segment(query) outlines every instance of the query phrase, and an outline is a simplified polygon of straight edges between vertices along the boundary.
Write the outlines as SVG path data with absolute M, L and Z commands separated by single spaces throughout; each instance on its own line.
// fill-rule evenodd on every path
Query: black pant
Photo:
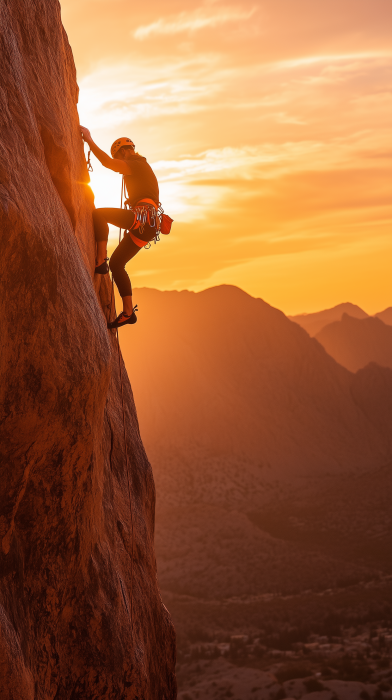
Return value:
M 118 288 L 121 297 L 132 296 L 132 287 L 131 282 L 125 268 L 126 263 L 134 257 L 142 249 L 134 243 L 128 234 L 126 234 L 115 250 L 110 259 L 110 268 L 113 274 L 113 278 Z M 93 217 L 95 236 L 96 241 L 107 241 L 109 233 L 109 223 L 123 229 L 130 230 L 135 222 L 135 216 L 133 212 L 125 209 L 107 208 L 101 208 L 93 211 Z M 145 223 L 142 234 L 139 228 L 135 230 L 134 235 L 147 243 L 154 238 L 156 231 L 156 227 L 150 227 Z

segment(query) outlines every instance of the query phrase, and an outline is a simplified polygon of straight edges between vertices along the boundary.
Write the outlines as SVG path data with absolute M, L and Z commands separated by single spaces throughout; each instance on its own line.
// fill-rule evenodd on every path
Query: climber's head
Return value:
M 125 160 L 135 153 L 135 145 L 130 138 L 126 137 L 121 137 L 114 142 L 111 147 L 111 153 L 112 157 L 118 159 Z

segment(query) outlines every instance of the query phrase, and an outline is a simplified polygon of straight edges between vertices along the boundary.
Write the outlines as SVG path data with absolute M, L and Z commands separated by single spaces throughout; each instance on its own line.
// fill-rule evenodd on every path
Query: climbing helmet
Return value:
M 129 146 L 133 148 L 135 147 L 135 145 L 130 138 L 126 137 L 121 137 L 114 142 L 111 147 L 111 154 L 114 159 L 115 155 L 120 148 L 124 146 Z

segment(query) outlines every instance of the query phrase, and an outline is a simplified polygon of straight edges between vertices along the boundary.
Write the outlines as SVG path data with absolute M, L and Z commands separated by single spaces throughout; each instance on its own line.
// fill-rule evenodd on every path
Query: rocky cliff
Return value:
M 122 361 L 118 356 L 116 340 L 105 328 L 111 292 L 106 280 L 93 286 L 94 243 L 91 219 L 92 199 L 78 126 L 76 77 L 72 53 L 61 23 L 59 3 L 55 0 L 3 0 L 0 6 L 0 213 L 1 217 L 0 300 L 1 328 L 0 391 L 1 404 L 0 557 L 0 684 L 2 700 L 93 700 L 168 700 L 175 697 L 175 645 L 173 627 L 158 591 L 153 540 L 155 495 L 152 473 L 140 437 L 132 393 Z M 125 436 L 121 395 L 121 373 L 123 383 Z

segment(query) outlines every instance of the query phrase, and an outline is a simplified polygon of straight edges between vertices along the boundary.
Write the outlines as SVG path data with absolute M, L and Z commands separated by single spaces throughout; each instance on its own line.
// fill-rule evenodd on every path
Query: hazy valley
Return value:
M 275 700 L 321 692 L 320 698 L 349 697 L 341 688 L 303 684 L 290 691 L 283 676 L 302 677 L 301 668 L 284 669 L 304 661 L 309 677 L 373 683 L 376 688 L 351 687 L 352 699 L 390 691 L 379 687 L 377 659 L 371 660 L 366 679 L 357 675 L 358 643 L 348 645 L 349 634 L 378 640 L 379 630 L 390 624 L 391 477 L 392 369 L 375 363 L 371 348 L 380 353 L 380 342 L 373 342 L 370 334 L 381 326 L 384 340 L 392 329 L 381 320 L 370 318 L 356 306 L 349 323 L 367 324 L 369 364 L 355 374 L 335 361 L 300 325 L 266 303 L 232 287 L 218 287 L 198 294 L 138 289 L 139 322 L 131 333 L 121 332 L 122 349 L 135 396 L 142 437 L 153 466 L 157 490 L 156 544 L 159 580 L 165 600 L 173 616 L 178 635 L 180 698 L 235 697 Z M 312 333 L 318 336 L 332 326 L 346 324 L 347 306 L 312 320 Z M 336 670 L 326 672 L 328 657 L 333 651 Z M 354 668 L 344 671 L 344 658 L 351 655 Z M 275 679 L 267 693 L 265 676 L 268 671 Z M 372 641 L 366 653 L 379 654 Z M 324 639 L 324 652 L 317 647 L 319 637 Z M 233 678 L 240 667 L 240 680 Z

